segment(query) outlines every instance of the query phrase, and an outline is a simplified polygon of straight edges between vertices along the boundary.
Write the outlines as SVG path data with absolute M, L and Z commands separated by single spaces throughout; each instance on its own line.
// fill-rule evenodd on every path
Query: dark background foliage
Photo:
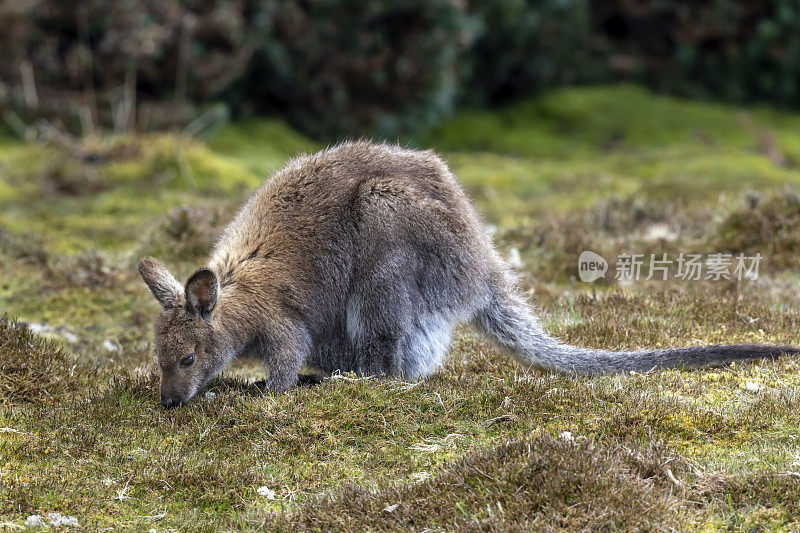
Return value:
M 516 99 L 548 87 L 580 83 L 636 81 L 661 92 L 742 102 L 761 101 L 796 107 L 800 94 L 800 0 L 410 0 L 361 2 L 342 0 L 141 0 L 7 1 L 0 5 L 0 101 L 6 122 L 24 124 L 41 117 L 59 120 L 70 129 L 95 124 L 125 128 L 151 129 L 187 123 L 205 107 L 222 102 L 230 115 L 280 114 L 309 134 L 327 139 L 364 133 L 392 137 L 426 130 L 460 106 L 490 105 Z

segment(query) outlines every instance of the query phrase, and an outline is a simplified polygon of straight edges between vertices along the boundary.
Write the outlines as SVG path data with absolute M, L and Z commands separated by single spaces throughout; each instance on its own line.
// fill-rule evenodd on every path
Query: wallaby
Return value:
M 582 373 L 645 371 L 661 367 L 692 367 L 716 365 L 738 360 L 799 353 L 797 348 L 765 345 L 724 345 L 656 350 L 614 351 L 588 349 L 562 344 L 545 332 L 516 288 L 516 277 L 495 249 L 482 221 L 451 170 L 435 153 L 361 141 L 348 143 L 294 159 L 269 179 L 242 207 L 214 247 L 207 267 L 197 270 L 183 287 L 157 259 L 143 257 L 137 266 L 142 278 L 163 308 L 155 324 L 154 346 L 161 372 L 161 403 L 169 408 L 185 403 L 236 356 L 259 357 L 269 368 L 267 388 L 281 392 L 296 385 L 300 368 L 307 365 L 331 373 L 338 370 L 374 375 L 420 378 L 430 375 L 445 358 L 454 324 L 468 321 L 526 366 Z

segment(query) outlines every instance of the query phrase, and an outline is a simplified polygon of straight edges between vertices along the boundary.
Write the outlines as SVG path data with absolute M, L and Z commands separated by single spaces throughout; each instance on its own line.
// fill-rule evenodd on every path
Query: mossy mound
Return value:
M 750 256 L 760 253 L 765 259 L 765 266 L 772 268 L 797 268 L 800 264 L 800 198 L 792 188 L 783 192 L 763 198 L 757 193 L 749 194 L 744 204 L 733 211 L 718 225 L 715 237 L 711 241 L 716 248 L 734 253 L 743 253 Z
M 687 492 L 676 488 L 669 478 L 676 471 L 689 469 L 661 446 L 656 445 L 640 450 L 623 446 L 598 449 L 588 438 L 577 442 L 569 432 L 557 440 L 545 432 L 486 450 L 476 451 L 446 465 L 438 474 L 420 482 L 378 491 L 370 491 L 358 486 L 347 487 L 332 497 L 313 499 L 293 514 L 270 517 L 268 522 L 272 530 L 291 529 L 345 531 L 364 529 L 375 531 L 426 530 L 526 531 L 535 530 L 647 530 L 691 526 L 693 513 L 683 505 L 681 498 Z
M 67 393 L 79 390 L 82 384 L 79 378 L 82 371 L 77 358 L 58 343 L 38 336 L 25 325 L 2 317 L 0 321 L 0 402 L 13 404 L 39 402 L 45 400 L 50 401 Z

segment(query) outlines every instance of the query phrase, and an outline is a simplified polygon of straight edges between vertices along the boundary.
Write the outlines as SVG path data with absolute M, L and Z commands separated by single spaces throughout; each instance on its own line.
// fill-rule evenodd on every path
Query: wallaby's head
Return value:
M 219 371 L 227 364 L 230 358 L 231 348 L 223 331 L 215 331 L 214 310 L 217 304 L 219 285 L 216 275 L 209 269 L 200 269 L 191 276 L 185 286 L 181 286 L 164 265 L 154 258 L 147 257 L 141 259 L 138 264 L 139 273 L 162 308 L 161 313 L 155 323 L 154 346 L 161 373 L 160 397 L 163 407 L 172 408 L 187 402 Z

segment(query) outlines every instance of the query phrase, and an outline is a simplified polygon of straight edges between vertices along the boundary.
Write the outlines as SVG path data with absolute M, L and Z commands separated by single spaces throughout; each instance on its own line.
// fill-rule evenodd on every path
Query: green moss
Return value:
M 313 152 L 321 148 L 318 144 L 292 129 L 282 121 L 270 119 L 249 119 L 225 126 L 216 132 L 209 140 L 209 145 L 212 150 L 226 155 L 242 163 L 252 172 L 259 176 L 265 176 L 271 171 L 283 165 L 287 158 L 306 152 Z
M 601 153 L 623 149 L 627 151 L 675 146 L 715 147 L 726 146 L 742 150 L 753 149 L 757 144 L 756 131 L 764 127 L 774 130 L 779 141 L 788 149 L 796 145 L 800 118 L 765 109 L 743 111 L 735 107 L 654 95 L 641 88 L 623 85 L 614 87 L 593 87 L 561 89 L 500 110 L 465 112 L 434 131 L 426 142 L 446 151 L 486 151 L 543 158 L 571 159 L 593 157 Z
M 750 189 L 768 188 L 776 191 L 786 184 L 798 185 L 800 177 L 796 164 L 800 159 L 800 117 L 759 109 L 744 111 L 732 107 L 657 96 L 634 86 L 562 89 L 500 110 L 465 112 L 431 134 L 422 144 L 443 151 L 491 221 L 509 227 L 520 217 L 584 209 L 597 200 L 617 196 L 676 200 L 690 204 L 709 204 L 725 193 L 736 196 Z
M 8 183 L 0 182 L 0 203 L 6 203 L 14 201 L 20 195 L 17 189 L 9 184 Z
M 261 180 L 235 159 L 213 152 L 202 142 L 173 135 L 156 134 L 135 138 L 119 138 L 117 149 L 127 155 L 118 159 L 112 159 L 98 171 L 101 177 L 113 183 L 136 183 L 149 182 L 156 186 L 172 189 L 180 189 L 192 191 L 209 191 L 228 194 L 258 185 Z

